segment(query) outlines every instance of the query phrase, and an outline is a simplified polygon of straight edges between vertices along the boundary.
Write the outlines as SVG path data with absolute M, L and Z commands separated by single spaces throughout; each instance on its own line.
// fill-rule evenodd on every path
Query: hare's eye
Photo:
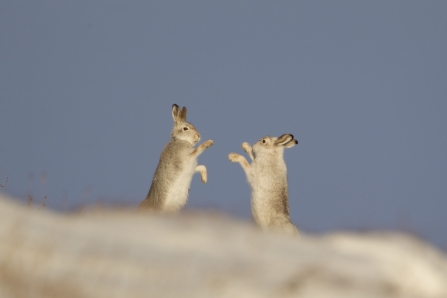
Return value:
M 262 143 L 266 143 L 266 140 L 264 139 L 262 139 Z
M 189 128 L 187 127 L 183 127 L 184 132 L 185 131 L 189 130 Z

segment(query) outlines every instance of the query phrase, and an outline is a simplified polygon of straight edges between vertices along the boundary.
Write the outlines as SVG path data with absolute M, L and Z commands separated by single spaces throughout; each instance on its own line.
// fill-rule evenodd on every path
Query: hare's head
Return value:
M 172 107 L 172 114 L 174 121 L 174 126 L 171 135 L 172 138 L 181 140 L 186 141 L 193 145 L 200 141 L 200 135 L 194 126 L 186 121 L 187 110 L 185 106 L 181 111 L 178 105 L 174 104 Z
M 293 138 L 295 137 L 291 134 L 285 134 L 277 138 L 275 137 L 268 136 L 261 138 L 258 142 L 253 145 L 253 150 L 255 158 L 260 156 L 269 155 L 277 155 L 281 157 L 285 148 L 290 148 L 298 144 L 298 141 Z

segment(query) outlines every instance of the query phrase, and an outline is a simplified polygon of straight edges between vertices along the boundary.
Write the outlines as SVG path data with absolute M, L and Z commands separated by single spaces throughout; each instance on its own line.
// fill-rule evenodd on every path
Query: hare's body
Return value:
M 210 140 L 203 143 L 196 148 L 193 147 L 200 139 L 200 135 L 192 124 L 186 122 L 186 107 L 180 112 L 178 105 L 173 105 L 174 128 L 171 134 L 171 139 L 162 151 L 159 163 L 155 172 L 149 192 L 145 200 L 140 204 L 139 209 L 150 209 L 168 212 L 177 212 L 186 204 L 188 197 L 189 189 L 193 176 L 195 172 L 200 172 L 203 184 L 207 182 L 207 171 L 205 166 L 201 165 L 197 166 L 197 158 L 204 150 L 213 145 L 213 141 Z
M 285 222 L 290 222 L 288 201 L 287 172 L 286 166 L 284 160 L 264 160 L 255 158 L 251 165 L 251 169 L 247 178 L 251 188 L 251 199 L 252 213 L 255 220 L 261 227 L 280 227 Z
M 188 158 L 194 149 L 188 142 L 174 139 L 167 144 L 161 154 L 160 161 L 153 177 L 152 184 L 146 199 L 142 203 L 140 207 L 146 206 L 152 209 L 170 211 L 180 210 L 186 204 L 188 196 L 188 191 L 197 163 L 196 159 Z M 164 173 L 172 173 L 169 177 L 165 177 Z
M 291 221 L 289 213 L 288 198 L 287 169 L 283 156 L 284 148 L 290 148 L 297 144 L 292 135 L 288 134 L 278 138 L 272 137 L 264 137 L 252 147 L 247 143 L 242 144 L 243 149 L 247 152 L 252 160 L 251 164 L 242 156 L 233 152 L 229 156 L 230 161 L 240 163 L 246 174 L 247 180 L 251 188 L 251 200 L 252 212 L 254 219 L 258 225 L 265 229 L 279 230 L 291 234 L 297 233 L 298 231 Z

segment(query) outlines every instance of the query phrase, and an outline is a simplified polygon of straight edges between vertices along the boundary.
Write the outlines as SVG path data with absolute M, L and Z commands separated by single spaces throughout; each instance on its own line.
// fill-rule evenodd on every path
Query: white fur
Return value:
M 168 192 L 164 206 L 164 210 L 170 212 L 174 212 L 179 210 L 185 206 L 188 198 L 189 192 L 190 187 L 197 163 L 197 159 L 191 159 L 183 164 L 184 167 L 180 173 L 178 179 L 173 183 Z
M 286 134 L 278 138 L 274 137 L 264 137 L 252 147 L 248 143 L 244 142 L 242 146 L 252 160 L 251 164 L 241 155 L 234 153 L 230 153 L 228 157 L 233 162 L 239 162 L 246 174 L 247 180 L 251 188 L 251 199 L 252 211 L 254 219 L 258 225 L 265 229 L 280 230 L 287 233 L 294 234 L 299 232 L 290 220 L 288 200 L 287 168 L 283 156 L 284 148 L 290 148 L 294 146 L 298 143 L 291 134 Z

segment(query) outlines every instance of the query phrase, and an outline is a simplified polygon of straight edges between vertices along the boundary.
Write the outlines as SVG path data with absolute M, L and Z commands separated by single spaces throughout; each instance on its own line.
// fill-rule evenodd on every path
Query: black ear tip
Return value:
M 172 108 L 176 107 L 176 108 L 180 107 L 176 104 L 174 104 L 173 103 Z
M 293 140 L 294 137 L 293 134 L 289 134 L 290 138 L 291 136 Z
M 298 145 L 298 141 L 296 140 L 294 140 L 296 145 L 297 143 Z

